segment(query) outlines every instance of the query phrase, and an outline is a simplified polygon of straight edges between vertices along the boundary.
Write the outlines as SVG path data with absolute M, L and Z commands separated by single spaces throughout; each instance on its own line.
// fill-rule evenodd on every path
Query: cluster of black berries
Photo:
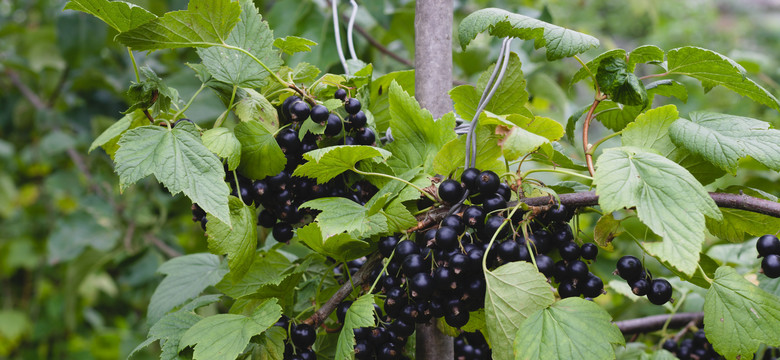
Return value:
M 662 305 L 671 300 L 673 289 L 670 283 L 664 279 L 653 279 L 652 274 L 644 269 L 643 265 L 639 259 L 633 256 L 628 255 L 619 259 L 615 273 L 625 280 L 626 280 L 633 293 L 638 296 L 646 296 L 650 302 L 656 305 Z
M 206 212 L 196 204 L 192 204 L 191 208 L 192 214 L 192 221 L 195 222 L 200 222 L 201 226 L 201 228 L 202 228 L 204 232 L 206 229 L 206 225 L 207 221 Z
M 288 340 L 285 344 L 284 355 L 284 360 L 316 360 L 316 354 L 311 348 L 314 344 L 316 340 L 316 330 L 310 325 L 304 323 L 298 324 L 291 324 L 290 319 L 284 315 L 273 325 L 284 329 L 288 334 Z
M 674 354 L 681 360 L 714 360 L 723 359 L 723 357 L 716 353 L 707 339 L 704 330 L 702 329 L 694 333 L 692 338 L 688 338 L 681 341 L 679 343 L 673 339 L 666 340 L 663 344 L 662 348 Z
M 764 351 L 763 355 L 760 360 L 776 360 L 780 359 L 780 348 L 766 348 Z
M 761 263 L 762 272 L 768 277 L 773 279 L 780 277 L 780 240 L 774 235 L 768 234 L 760 237 L 756 245 L 760 257 L 764 257 Z
M 475 332 L 464 332 L 455 338 L 454 343 L 454 360 L 487 360 L 492 358 L 492 352 L 483 335 L 480 331 Z
M 415 322 L 410 318 L 400 317 L 393 320 L 383 314 L 382 310 L 374 303 L 375 318 L 380 325 L 373 327 L 363 327 L 354 329 L 355 340 L 356 344 L 354 350 L 356 360 L 367 360 L 371 359 L 386 360 L 408 360 L 408 357 L 403 354 L 405 346 L 409 338 L 415 330 Z M 337 308 L 336 313 L 339 323 L 343 324 L 348 310 L 352 303 L 351 301 L 343 301 Z
M 344 101 L 344 109 L 348 115 L 346 120 L 343 124 L 344 131 L 347 133 L 344 138 L 344 145 L 374 145 L 376 141 L 376 134 L 367 126 L 367 119 L 366 115 L 361 109 L 361 104 L 357 98 L 347 98 L 347 92 L 343 89 L 338 89 L 333 96 L 337 99 Z M 341 130 L 341 128 L 336 129 L 331 127 L 331 122 L 329 119 L 328 126 L 325 131 L 325 135 L 336 136 Z M 332 128 L 329 133 L 328 128 Z

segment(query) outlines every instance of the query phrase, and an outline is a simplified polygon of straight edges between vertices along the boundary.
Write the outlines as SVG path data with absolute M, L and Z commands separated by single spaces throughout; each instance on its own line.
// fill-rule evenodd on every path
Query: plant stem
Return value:
M 201 92 L 203 90 L 207 87 L 203 83 L 200 87 L 190 99 L 186 105 L 174 115 L 173 119 L 174 123 L 178 118 L 181 115 L 190 107 L 194 100 Z
M 594 179 L 590 176 L 585 175 L 565 170 L 557 169 L 532 169 L 522 173 L 521 178 L 526 178 L 529 174 L 539 172 L 547 172 L 558 173 L 573 176 L 582 178 L 590 180 Z
M 235 50 L 243 53 L 251 58 L 267 71 L 275 81 L 279 83 L 284 86 L 289 86 L 289 84 L 282 79 L 274 72 L 260 60 L 248 51 L 242 48 L 225 44 L 220 44 L 223 48 Z
M 595 152 L 596 148 L 609 139 L 622 134 L 622 130 L 617 132 L 616 132 L 609 135 L 601 139 L 592 145 L 588 151 L 592 156 Z
M 128 49 L 127 47 L 128 51 L 131 61 L 133 65 L 134 71 L 137 81 L 138 82 L 140 83 L 141 82 L 139 72 L 136 61 L 133 54 L 132 50 L 129 46 Z
M 585 155 L 587 167 L 589 172 L 592 177 L 595 172 L 593 162 L 592 154 L 589 153 L 590 147 L 588 140 L 588 135 L 590 123 L 593 117 L 593 114 L 596 108 L 601 101 L 601 97 L 598 92 L 596 98 L 588 111 L 583 128 L 583 147 Z
M 410 182 L 400 178 L 390 175 L 379 173 L 371 172 L 367 172 L 361 171 L 353 167 L 351 170 L 361 175 L 368 176 L 375 176 L 382 177 L 402 182 L 414 188 L 434 202 L 438 201 L 430 194 L 418 186 Z
M 235 97 L 237 89 L 237 86 L 234 85 L 231 97 L 228 108 L 222 113 L 215 123 L 213 127 L 214 128 L 220 127 L 223 123 L 224 121 L 227 117 L 231 109 L 233 108 L 234 104 Z
M 666 76 L 670 74 L 668 72 L 664 72 L 664 73 L 657 74 L 653 74 L 640 77 L 639 80 L 643 80 L 651 78 Z
M 574 55 L 575 60 L 579 62 L 582 67 L 587 71 L 591 78 L 594 84 L 597 94 L 601 92 L 600 91 L 598 83 L 595 77 L 595 75 L 579 57 L 578 55 Z
M 239 182 L 238 177 L 235 170 L 233 170 L 233 175 L 236 187 L 236 191 L 239 199 L 243 202 L 243 200 L 242 196 Z

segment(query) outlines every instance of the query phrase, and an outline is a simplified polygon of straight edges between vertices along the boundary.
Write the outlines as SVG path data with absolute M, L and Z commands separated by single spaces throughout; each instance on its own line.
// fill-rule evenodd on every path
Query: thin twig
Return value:
M 592 121 L 594 112 L 601 100 L 597 97 L 592 104 L 586 116 L 583 128 L 583 148 L 585 156 L 587 167 L 589 172 L 591 176 L 594 176 L 595 171 L 594 168 L 592 155 L 590 152 L 590 146 L 588 138 L 589 136 L 589 130 L 590 122 Z
M 703 312 L 695 312 L 691 313 L 680 313 L 672 315 L 657 315 L 614 322 L 624 335 L 647 333 L 662 329 L 665 323 L 669 322 L 668 328 L 677 328 L 686 327 L 692 322 L 699 324 L 703 321 Z
M 36 109 L 41 110 L 45 110 L 49 107 L 25 84 L 21 80 L 16 72 L 12 70 L 7 68 L 5 72 L 10 80 L 13 84 L 22 94 Z
M 145 238 L 162 252 L 168 256 L 172 258 L 182 256 L 182 253 L 171 247 L 160 239 L 155 236 L 151 234 L 146 234 Z

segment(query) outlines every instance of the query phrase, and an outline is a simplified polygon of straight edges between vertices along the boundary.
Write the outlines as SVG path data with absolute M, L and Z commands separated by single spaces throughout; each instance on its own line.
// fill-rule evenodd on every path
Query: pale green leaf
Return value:
M 311 46 L 315 46 L 318 44 L 311 40 L 305 38 L 294 36 L 288 36 L 284 38 L 278 38 L 274 40 L 273 45 L 278 48 L 283 52 L 291 55 L 300 52 L 311 52 Z
M 234 131 L 237 138 L 242 143 L 241 159 L 239 169 L 243 175 L 253 179 L 262 179 L 268 176 L 272 176 L 277 174 L 283 170 L 287 160 L 273 135 L 266 126 L 256 121 L 242 122 L 235 127 Z
M 594 112 L 594 119 L 600 122 L 607 128 L 614 131 L 620 131 L 635 120 L 642 111 L 644 107 L 643 105 L 634 106 L 621 104 L 610 100 L 605 100 L 598 104 Z
M 104 252 L 108 252 L 116 246 L 122 235 L 116 224 L 106 217 L 101 218 L 100 214 L 90 214 L 84 211 L 77 211 L 71 214 L 59 216 L 54 222 L 46 240 L 47 261 L 51 265 L 63 263 L 77 258 L 88 247 Z
M 515 359 L 615 359 L 615 345 L 625 345 L 625 339 L 616 325 L 611 322 L 612 318 L 602 307 L 590 301 L 575 297 L 561 300 L 547 308 L 539 310 L 529 316 L 518 331 L 514 343 Z
M 701 157 L 675 145 L 669 134 L 669 128 L 679 117 L 677 110 L 673 105 L 669 105 L 650 110 L 636 118 L 636 121 L 626 126 L 622 133 L 622 145 L 650 149 L 679 164 L 687 170 L 703 184 L 707 184 L 724 175 L 725 172 L 712 165 Z
M 396 199 L 388 203 L 382 211 L 382 213 L 386 218 L 389 226 L 388 232 L 396 233 L 397 232 L 402 232 L 417 225 L 417 220 L 411 212 L 405 206 L 400 199 L 396 198 Z
M 178 359 L 178 345 L 182 335 L 191 327 L 201 319 L 201 317 L 189 311 L 178 311 L 164 316 L 151 327 L 149 331 L 148 337 L 144 342 L 140 344 L 128 354 L 128 359 L 132 358 L 135 353 L 156 341 L 160 340 L 161 354 L 160 359 L 171 360 Z
M 646 86 L 647 91 L 649 95 L 659 95 L 669 97 L 674 97 L 684 102 L 687 102 L 688 96 L 687 88 L 682 84 L 676 81 L 668 79 L 660 80 L 651 83 Z
M 276 109 L 263 95 L 252 89 L 243 89 L 244 96 L 236 103 L 235 112 L 239 119 L 244 122 L 253 121 L 258 121 L 269 126 L 269 129 L 277 129 L 279 125 L 278 113 Z
M 482 113 L 486 115 L 480 117 L 480 122 L 487 124 L 498 124 L 496 132 L 504 137 L 499 142 L 506 160 L 515 160 L 541 147 L 542 145 L 549 144 L 560 139 L 564 134 L 564 128 L 556 121 L 549 118 L 538 116 L 531 118 L 519 115 L 511 115 L 504 117 L 498 116 L 488 113 Z
M 239 164 L 241 156 L 241 144 L 232 132 L 232 131 L 226 128 L 220 127 L 205 131 L 202 136 L 202 141 L 207 148 L 218 156 L 227 160 L 229 170 L 235 170 Z
M 723 219 L 718 221 L 709 219 L 706 220 L 707 229 L 714 235 L 724 240 L 731 242 L 743 242 L 748 235 L 755 236 L 759 236 L 776 232 L 780 227 L 780 218 L 773 217 L 766 215 L 744 210 L 721 208 Z
M 612 244 L 613 239 L 622 233 L 620 225 L 621 221 L 615 219 L 612 213 L 607 213 L 599 218 L 594 228 L 594 242 L 599 246 L 611 250 L 614 248 Z
M 640 221 L 645 224 L 655 233 L 665 240 L 661 242 L 645 243 L 645 249 L 653 255 L 665 261 L 687 275 L 691 275 L 695 272 L 705 233 L 705 215 L 714 219 L 722 219 L 721 213 L 703 186 L 689 173 L 679 165 L 659 155 L 634 148 L 615 148 L 604 151 L 597 161 L 594 182 L 600 205 L 605 212 L 610 212 L 625 208 L 636 207 Z
M 485 319 L 487 326 L 487 332 L 493 346 L 493 355 L 495 360 L 512 359 L 512 341 L 524 321 L 536 311 L 548 307 L 556 300 L 546 279 L 536 268 L 533 264 L 526 262 L 514 262 L 502 266 L 494 270 L 485 272 L 486 285 L 485 304 Z
M 257 219 L 254 206 L 246 206 L 238 197 L 230 196 L 229 203 L 232 227 L 207 214 L 206 233 L 210 252 L 220 255 L 226 254 L 230 271 L 232 278 L 238 279 L 248 271 L 252 263 L 257 245 Z
M 415 84 L 414 70 L 403 70 L 386 74 L 375 79 L 369 84 L 370 97 L 369 102 L 369 110 L 374 116 L 375 127 L 380 133 L 384 133 L 390 125 L 389 98 L 389 88 L 392 82 L 396 82 L 405 91 L 411 96 L 414 96 Z
M 483 170 L 491 170 L 499 174 L 506 172 L 506 166 L 504 162 L 501 158 L 502 154 L 502 149 L 498 144 L 500 137 L 492 130 L 493 126 L 487 125 L 478 125 L 475 133 L 477 145 L 477 151 L 476 168 Z M 463 135 L 447 143 L 435 157 L 433 167 L 434 172 L 440 174 L 446 174 L 462 172 L 465 162 L 466 135 Z
M 575 55 L 599 46 L 599 41 L 591 36 L 522 15 L 495 8 L 488 8 L 474 12 L 463 19 L 458 28 L 458 38 L 463 49 L 475 38 L 477 34 L 487 30 L 492 35 L 496 37 L 513 37 L 528 40 L 534 40 L 535 49 L 546 47 L 546 55 L 548 60 L 554 60 Z
M 188 346 L 194 346 L 193 359 L 226 360 L 234 360 L 245 348 L 252 337 L 260 334 L 269 328 L 278 320 L 282 313 L 282 309 L 273 298 L 262 303 L 251 316 L 247 316 L 231 314 L 220 314 L 207 317 L 201 320 L 184 333 L 180 341 L 179 350 L 182 350 Z
M 312 249 L 318 253 L 332 258 L 339 262 L 345 262 L 353 260 L 368 254 L 371 249 L 370 245 L 366 242 L 353 238 L 349 233 L 340 233 L 324 238 L 318 223 L 314 222 L 296 230 L 297 237 Z
M 181 122 L 171 130 L 158 126 L 143 126 L 128 131 L 120 138 L 118 150 L 115 157 L 116 171 L 120 179 L 120 187 L 123 188 L 149 175 L 154 175 L 173 195 L 182 192 L 208 213 L 229 224 L 230 224 L 228 203 L 229 188 L 224 182 L 224 169 L 219 159 L 204 146 L 194 125 L 188 122 Z
M 118 148 L 117 143 L 121 135 L 126 131 L 149 123 L 148 120 L 141 110 L 137 110 L 124 116 L 119 120 L 113 124 L 102 133 L 93 141 L 88 150 L 89 153 L 98 147 L 103 147 L 107 154 L 113 157 Z
M 613 49 L 602 53 L 592 60 L 586 63 L 585 67 L 581 67 L 574 75 L 571 81 L 570 86 L 584 79 L 590 77 L 592 73 L 595 75 L 600 64 L 602 60 L 615 57 L 619 57 L 626 58 L 626 51 L 623 49 Z
M 433 167 L 434 158 L 446 143 L 456 137 L 454 130 L 455 122 L 455 117 L 447 114 L 435 122 L 430 112 L 421 108 L 417 101 L 406 93 L 397 82 L 393 81 L 389 88 L 389 99 L 390 127 L 394 140 L 386 148 L 394 155 L 387 162 L 397 173 L 402 173 L 422 165 L 426 173 L 430 173 Z
M 741 95 L 749 97 L 755 101 L 780 111 L 780 103 L 776 97 L 747 77 L 745 69 L 730 58 L 713 51 L 697 47 L 689 46 L 670 50 L 667 54 L 668 73 L 686 75 L 700 80 L 707 91 L 719 84 Z
M 335 358 L 338 359 L 352 359 L 354 356 L 354 348 L 355 344 L 354 335 L 354 329 L 362 327 L 369 327 L 374 325 L 374 300 L 372 294 L 365 294 L 356 299 L 350 306 L 345 317 L 344 324 L 339 334 Z
M 296 169 L 293 176 L 303 176 L 316 179 L 318 183 L 324 183 L 346 171 L 354 169 L 356 164 L 360 161 L 380 157 L 385 161 L 392 155 L 386 150 L 370 146 L 346 145 L 334 146 L 307 152 L 303 156 L 307 162 Z
M 775 171 L 780 171 L 780 130 L 769 129 L 770 123 L 750 118 L 724 114 L 700 112 L 689 113 L 691 120 L 680 119 L 673 123 L 669 130 L 671 139 L 675 144 L 703 157 L 720 168 L 735 174 L 740 159 L 749 156 L 760 162 Z
M 627 57 L 628 63 L 628 69 L 633 72 L 635 68 L 636 64 L 643 63 L 661 63 L 664 59 L 664 51 L 660 48 L 654 45 L 644 45 L 634 49 L 629 53 Z
M 135 28 L 151 20 L 156 18 L 156 16 L 143 8 L 128 2 L 120 1 L 96 0 L 71 0 L 66 5 L 64 9 L 81 11 L 97 17 L 113 28 L 120 32 L 125 32 Z
M 283 255 L 276 251 L 271 251 L 267 252 L 258 252 L 255 256 L 248 271 L 239 279 L 228 277 L 223 278 L 215 287 L 226 295 L 236 299 L 255 293 L 263 286 L 268 285 L 278 285 L 289 275 L 285 272 L 292 266 L 292 262 Z
M 334 235 L 344 232 L 350 233 L 356 238 L 364 238 L 387 231 L 387 222 L 385 217 L 381 214 L 377 214 L 369 215 L 367 208 L 348 199 L 339 197 L 334 197 L 330 198 L 322 198 L 309 201 L 302 204 L 299 208 L 310 208 L 323 211 L 316 218 L 324 238 L 328 238 Z
M 241 10 L 240 3 L 229 0 L 191 0 L 188 5 L 188 9 L 166 13 L 163 17 L 156 18 L 130 30 L 119 34 L 116 39 L 126 46 L 139 51 L 186 47 L 206 47 L 223 44 L 238 21 Z
M 780 278 L 772 279 L 762 274 L 758 275 L 759 287 L 763 290 L 770 294 L 774 295 L 780 299 Z
M 219 257 L 213 254 L 201 253 L 173 258 L 162 264 L 157 272 L 167 275 L 154 291 L 149 304 L 147 319 L 148 323 L 155 323 L 166 313 L 175 307 L 196 296 L 209 286 L 213 286 L 221 280 L 228 271 L 226 267 L 221 265 Z
M 732 268 L 724 265 L 716 270 L 714 282 L 706 294 L 704 305 L 704 324 L 707 330 L 706 334 L 715 351 L 729 359 L 750 359 L 762 343 L 775 347 L 780 346 L 780 298 L 766 292 L 745 279 Z

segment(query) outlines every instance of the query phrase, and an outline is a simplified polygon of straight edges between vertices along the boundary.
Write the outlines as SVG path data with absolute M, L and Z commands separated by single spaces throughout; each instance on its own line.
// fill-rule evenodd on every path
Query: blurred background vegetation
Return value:
M 120 193 L 110 158 L 100 149 L 88 153 L 92 140 L 121 116 L 127 105 L 125 91 L 134 77 L 127 50 L 113 41 L 114 31 L 94 17 L 63 9 L 66 0 L 0 0 L 0 267 L 0 359 L 122 359 L 146 337 L 145 312 L 150 297 L 161 277 L 155 273 L 159 263 L 180 254 L 206 251 L 204 233 L 191 219 L 189 201 L 182 196 L 172 197 L 151 178 Z M 750 76 L 775 94 L 779 94 L 780 0 L 655 0 L 544 0 L 457 0 L 455 21 L 482 7 L 496 7 L 536 17 L 598 37 L 603 46 L 583 56 L 586 60 L 617 46 L 629 50 L 643 44 L 654 44 L 666 50 L 683 45 L 703 46 L 734 58 L 748 70 Z M 255 0 L 277 37 L 300 35 L 320 43 L 312 52 L 294 55 L 288 62 L 307 62 L 340 74 L 328 5 L 325 0 Z M 571 113 L 592 100 L 592 92 L 586 81 L 570 88 L 568 83 L 579 65 L 571 59 L 549 64 L 529 43 L 517 42 L 513 49 L 520 54 L 535 113 L 550 116 L 564 123 Z M 372 39 L 407 61 L 413 61 L 413 0 L 362 0 L 357 25 Z M 685 113 L 701 109 L 754 117 L 780 125 L 778 113 L 718 88 L 706 94 L 691 85 L 688 103 L 673 102 Z M 185 63 L 199 61 L 192 50 L 177 50 L 135 55 L 141 64 L 150 66 L 187 100 L 201 85 Z M 460 82 L 472 83 L 496 57 L 499 43 L 483 35 L 465 51 L 455 47 L 455 76 Z M 355 34 L 360 59 L 373 63 L 378 74 L 410 68 Z M 747 184 L 780 196 L 779 179 L 766 177 L 766 173 L 748 169 L 710 185 L 711 189 L 732 184 Z M 613 293 L 598 300 L 619 319 L 665 310 L 632 300 Z M 186 114 L 197 123 L 212 122 L 225 109 L 214 93 L 204 92 Z M 714 243 L 710 254 L 721 260 L 755 267 L 749 252 Z M 130 0 L 157 14 L 186 7 L 186 0 Z M 611 272 L 615 262 L 601 261 L 595 269 L 603 278 Z M 593 218 L 581 218 L 584 239 L 592 236 Z M 696 288 L 683 306 L 696 310 Z M 156 358 L 153 349 L 136 358 Z M 563 144 L 575 154 L 580 145 Z M 638 70 L 647 73 L 657 70 L 649 67 Z

